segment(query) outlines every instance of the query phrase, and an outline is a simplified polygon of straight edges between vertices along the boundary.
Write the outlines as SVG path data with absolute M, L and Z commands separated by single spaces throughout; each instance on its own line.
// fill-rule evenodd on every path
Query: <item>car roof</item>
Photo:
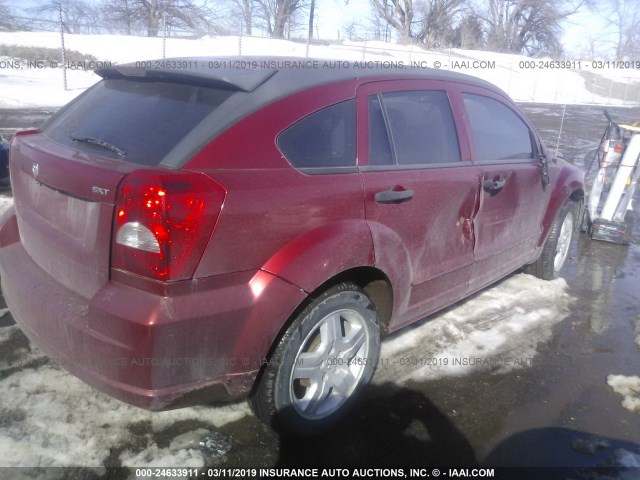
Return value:
M 194 129 L 166 156 L 161 165 L 174 168 L 182 165 L 213 138 L 244 117 L 277 100 L 313 87 L 351 80 L 357 81 L 417 79 L 449 81 L 482 87 L 508 98 L 504 92 L 489 82 L 471 76 L 439 69 L 411 68 L 399 61 L 351 61 L 296 57 L 256 56 L 227 56 L 223 57 L 182 57 L 130 63 L 94 71 L 104 79 L 137 79 L 191 84 L 219 88 L 235 92 Z
M 132 77 L 199 84 L 246 92 L 253 92 L 267 101 L 272 100 L 265 97 L 279 96 L 325 84 L 347 80 L 361 80 L 365 82 L 372 77 L 382 77 L 389 80 L 397 80 L 413 78 L 458 82 L 484 87 L 506 96 L 504 92 L 494 85 L 479 78 L 455 72 L 433 68 L 413 67 L 405 62 L 372 60 L 354 61 L 314 58 L 267 56 L 228 56 L 224 57 L 181 57 L 130 63 L 94 71 L 104 78 L 121 78 Z

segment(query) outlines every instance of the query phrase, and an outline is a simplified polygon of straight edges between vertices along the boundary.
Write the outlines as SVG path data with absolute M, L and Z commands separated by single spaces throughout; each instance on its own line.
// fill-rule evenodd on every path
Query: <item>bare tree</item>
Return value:
M 265 25 L 269 36 L 276 38 L 285 38 L 285 33 L 293 29 L 296 15 L 306 6 L 306 0 L 256 0 L 261 10 L 261 17 Z
M 0 30 L 12 30 L 14 27 L 13 16 L 9 7 L 5 4 L 5 0 L 0 0 Z
M 421 44 L 428 48 L 435 46 L 437 42 L 448 42 L 453 37 L 454 31 L 453 25 L 458 15 L 462 10 L 464 0 L 422 0 L 417 4 L 418 16 L 418 22 L 419 28 L 415 36 Z
M 251 35 L 252 33 L 253 18 L 254 8 L 254 0 L 236 0 L 237 3 L 241 5 L 241 9 L 244 22 L 245 29 L 246 35 Z
M 364 38 L 363 31 L 363 25 L 359 22 L 355 20 L 351 20 L 350 22 L 346 24 L 343 28 L 346 34 L 347 39 L 350 41 L 362 40 Z M 375 39 L 381 39 L 379 36 Z
M 484 32 L 482 23 L 476 15 L 470 14 L 466 14 L 455 28 L 453 33 L 452 44 L 463 49 L 480 49 L 484 47 Z
M 640 51 L 640 4 L 635 0 L 608 0 L 596 8 L 604 13 L 609 25 L 615 29 L 615 51 L 616 59 L 629 59 L 636 58 Z
M 197 34 L 216 33 L 221 29 L 217 22 L 219 15 L 216 4 L 206 2 L 198 4 L 193 0 L 103 0 L 101 5 L 107 19 L 128 33 L 141 30 L 145 32 L 147 36 L 152 37 L 158 36 L 165 22 L 172 30 Z
M 555 54 L 560 52 L 562 48 L 560 38 L 562 22 L 575 13 L 584 3 L 580 1 L 564 0 L 487 0 L 485 9 L 476 8 L 475 12 L 485 25 L 487 33 L 487 45 L 491 50 L 535 55 L 540 53 Z
M 68 33 L 98 33 L 99 29 L 99 11 L 94 5 L 85 0 L 50 0 L 44 2 L 38 6 L 30 8 L 28 11 L 33 14 L 38 16 L 39 20 L 48 21 L 58 21 L 62 14 L 63 29 Z M 39 23 L 36 19 L 35 23 Z
M 314 15 L 315 11 L 315 0 L 311 0 L 310 5 L 309 21 L 308 38 L 310 41 L 313 37 Z
M 102 6 L 102 10 L 106 18 L 111 25 L 114 25 L 116 31 L 122 31 L 125 35 L 130 35 L 141 32 L 142 30 L 137 19 L 131 4 L 132 4 L 131 0 L 122 0 L 118 2 L 103 2 Z
M 370 0 L 376 16 L 388 23 L 392 28 L 398 32 L 403 42 L 407 43 L 416 41 L 428 47 L 435 45 L 437 41 L 443 41 L 452 33 L 456 18 L 461 10 L 465 0 Z
M 414 14 L 414 4 L 413 0 L 371 0 L 371 4 L 375 12 L 375 15 L 387 23 L 398 32 L 403 43 L 410 43 L 412 36 L 412 26 Z

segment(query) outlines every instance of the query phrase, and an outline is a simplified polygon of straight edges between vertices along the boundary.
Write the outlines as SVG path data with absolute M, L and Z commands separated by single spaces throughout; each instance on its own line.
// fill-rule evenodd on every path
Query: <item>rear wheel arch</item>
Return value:
M 331 224 L 298 237 L 272 256 L 261 269 L 267 274 L 276 276 L 297 289 L 305 296 L 291 309 L 286 317 L 281 317 L 281 323 L 275 326 L 277 333 L 269 335 L 264 351 L 263 362 L 257 376 L 253 390 L 259 382 L 280 341 L 295 320 L 308 305 L 328 290 L 337 285 L 350 282 L 361 288 L 374 305 L 379 319 L 380 334 L 384 334 L 392 316 L 394 300 L 392 285 L 387 274 L 373 266 L 373 247 L 370 232 L 366 223 L 355 221 L 344 221 Z M 347 249 L 343 247 L 347 244 L 351 244 L 353 248 Z M 357 235 L 360 242 L 353 242 Z
M 391 319 L 393 308 L 393 290 L 390 282 L 385 273 L 375 267 L 363 266 L 343 271 L 317 286 L 297 307 L 286 320 L 273 340 L 266 359 L 271 358 L 278 343 L 295 320 L 308 305 L 325 292 L 342 283 L 353 283 L 365 292 L 376 308 L 378 316 L 381 336 L 385 333 Z
M 553 223 L 561 210 L 568 202 L 574 202 L 581 214 L 584 203 L 584 196 L 583 183 L 574 178 L 556 184 L 556 187 L 552 193 L 542 222 L 542 234 L 539 241 L 538 246 L 542 247 L 550 234 Z M 582 217 L 576 217 L 577 225 Z
M 261 420 L 282 432 L 297 436 L 313 435 L 325 430 L 335 424 L 353 405 L 356 394 L 371 380 L 377 364 L 380 350 L 380 333 L 377 309 L 368 293 L 353 281 L 344 280 L 346 276 L 339 275 L 319 288 L 305 300 L 291 317 L 274 343 L 268 358 L 256 380 L 251 395 L 250 404 L 254 412 Z M 375 279 L 364 286 L 380 285 L 381 279 Z
M 373 265 L 374 259 L 374 252 L 371 234 L 366 222 L 358 219 L 353 219 L 330 223 L 309 231 L 295 238 L 285 245 L 262 265 L 263 270 L 279 277 L 309 293 L 314 292 L 321 286 L 337 276 L 348 270 L 368 265 Z
M 381 333 L 386 333 L 385 329 L 387 328 L 390 322 L 393 310 L 393 291 L 391 282 L 386 274 L 379 269 L 369 266 L 363 266 L 354 268 L 341 272 L 317 287 L 310 296 L 318 295 L 336 285 L 349 282 L 353 283 L 363 290 L 368 296 L 376 307 L 381 330 Z

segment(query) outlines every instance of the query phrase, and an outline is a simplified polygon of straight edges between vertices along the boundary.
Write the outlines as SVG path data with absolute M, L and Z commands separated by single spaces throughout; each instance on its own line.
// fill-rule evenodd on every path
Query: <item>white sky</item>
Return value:
M 369 0 L 348 0 L 348 5 L 345 5 L 345 0 L 317 0 L 318 10 L 317 20 L 320 38 L 336 38 L 338 30 L 342 39 L 345 35 L 344 29 L 353 21 L 366 25 L 371 15 L 371 9 Z
M 577 55 L 584 53 L 589 53 L 590 39 L 594 39 L 596 52 L 603 52 L 610 51 L 613 47 L 613 38 L 615 34 L 607 23 L 606 19 L 600 14 L 590 11 L 585 7 L 582 11 L 578 12 L 567 21 L 564 26 L 563 43 L 565 52 Z M 613 57 L 606 60 L 615 60 Z

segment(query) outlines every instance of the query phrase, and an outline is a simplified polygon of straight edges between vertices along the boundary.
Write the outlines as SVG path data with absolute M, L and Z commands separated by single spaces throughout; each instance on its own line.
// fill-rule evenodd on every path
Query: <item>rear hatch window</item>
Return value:
M 86 153 L 146 166 L 157 166 L 170 151 L 197 125 L 218 106 L 235 92 L 232 91 L 196 85 L 133 79 L 105 79 L 57 114 L 43 128 L 43 134 L 52 141 Z

